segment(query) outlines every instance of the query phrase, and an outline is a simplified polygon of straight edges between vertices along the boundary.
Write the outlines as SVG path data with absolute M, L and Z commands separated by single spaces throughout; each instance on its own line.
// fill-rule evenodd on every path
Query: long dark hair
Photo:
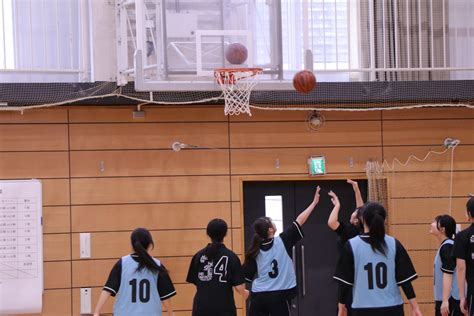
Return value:
M 138 256 L 138 260 L 139 264 L 137 271 L 141 271 L 145 268 L 149 270 L 154 273 L 165 272 L 166 274 L 167 270 L 162 266 L 157 264 L 155 260 L 148 254 L 147 250 L 151 244 L 154 248 L 154 243 L 152 237 L 150 233 L 147 229 L 143 228 L 136 228 L 131 235 L 131 241 L 132 247 L 134 251 Z
M 376 203 L 366 203 L 363 209 L 363 216 L 364 224 L 366 224 L 369 229 L 369 242 L 373 251 L 375 252 L 378 251 L 385 256 L 387 247 L 385 240 L 385 227 L 386 211 L 384 207 L 380 204 Z
M 254 259 L 256 258 L 260 250 L 260 245 L 262 241 L 268 238 L 268 230 L 273 227 L 271 219 L 267 217 L 262 217 L 254 221 L 253 226 L 254 233 L 252 241 L 250 246 L 247 250 L 245 256 L 245 260 Z
M 209 260 L 213 260 L 216 258 L 217 252 L 219 248 L 219 244 L 223 242 L 223 240 L 227 233 L 228 228 L 227 224 L 224 220 L 216 218 L 212 220 L 208 223 L 206 231 L 212 242 L 206 247 L 205 254 Z
M 438 231 L 441 227 L 445 229 L 445 236 L 448 238 L 453 239 L 456 231 L 456 222 L 454 218 L 449 215 L 444 214 L 446 215 L 442 215 L 436 216 L 435 220 L 435 222 L 436 220 Z
M 467 201 L 466 206 L 466 210 L 472 219 L 473 217 L 474 219 L 474 196 L 473 196 Z

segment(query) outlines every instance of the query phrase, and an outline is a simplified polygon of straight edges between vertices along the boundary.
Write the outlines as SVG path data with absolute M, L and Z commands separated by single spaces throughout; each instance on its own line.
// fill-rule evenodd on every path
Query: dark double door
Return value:
M 328 228 L 327 221 L 333 206 L 327 193 L 332 190 L 338 195 L 341 202 L 340 220 L 348 222 L 350 215 L 356 206 L 354 194 L 351 185 L 347 184 L 345 180 L 312 180 L 308 181 L 245 181 L 243 187 L 244 203 L 245 247 L 249 246 L 253 234 L 252 229 L 252 224 L 254 220 L 262 216 L 266 216 L 265 196 L 281 197 L 283 229 L 289 227 L 300 212 L 304 210 L 312 201 L 316 186 L 321 186 L 321 197 L 319 203 L 311 216 L 303 227 L 304 239 L 295 246 L 294 256 L 299 294 L 292 304 L 292 316 L 337 315 L 337 285 L 332 278 L 339 254 L 336 234 Z M 359 186 L 365 201 L 367 189 L 367 182 L 359 180 Z

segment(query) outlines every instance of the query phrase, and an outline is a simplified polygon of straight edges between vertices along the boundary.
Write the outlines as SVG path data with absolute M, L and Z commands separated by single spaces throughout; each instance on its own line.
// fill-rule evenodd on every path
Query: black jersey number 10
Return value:
M 149 280 L 145 279 L 142 279 L 138 284 L 139 290 L 138 288 L 139 292 L 138 298 L 140 302 L 145 303 L 149 301 L 150 297 L 150 284 Z M 131 299 L 132 303 L 136 303 L 137 301 L 137 279 L 131 279 L 129 283 L 132 287 Z
M 375 272 L 375 276 L 376 286 L 381 289 L 384 289 L 387 285 L 387 267 L 385 263 L 381 262 L 379 262 L 375 267 L 375 271 L 373 269 L 373 263 L 368 263 L 364 266 L 364 270 L 366 270 L 368 274 L 368 288 L 370 289 L 374 289 L 374 272 Z

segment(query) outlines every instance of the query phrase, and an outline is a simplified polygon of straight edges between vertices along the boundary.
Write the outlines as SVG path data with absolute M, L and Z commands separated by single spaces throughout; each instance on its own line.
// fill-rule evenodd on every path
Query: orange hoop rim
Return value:
M 218 68 L 214 69 L 214 73 L 217 74 L 224 73 L 228 73 L 247 72 L 252 72 L 255 74 L 253 75 L 263 72 L 263 68 L 255 67 L 251 67 L 249 68 Z
M 249 68 L 218 68 L 214 69 L 214 77 L 218 84 L 223 85 L 235 85 L 238 81 L 247 79 L 255 77 L 263 72 L 263 68 L 255 67 Z M 235 77 L 235 73 L 249 73 L 251 74 L 246 74 L 241 77 Z

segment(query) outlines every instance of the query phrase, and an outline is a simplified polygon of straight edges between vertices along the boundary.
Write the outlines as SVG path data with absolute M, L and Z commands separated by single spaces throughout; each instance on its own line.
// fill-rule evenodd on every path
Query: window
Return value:
M 1 39 L 0 48 L 0 82 L 73 82 L 90 81 L 89 75 L 88 6 L 86 1 L 76 0 L 2 0 L 0 8 L 0 35 Z
M 271 196 L 265 196 L 265 216 L 271 218 L 275 225 L 277 229 L 277 237 L 283 230 L 283 215 L 282 196 L 279 196 L 273 195 Z

